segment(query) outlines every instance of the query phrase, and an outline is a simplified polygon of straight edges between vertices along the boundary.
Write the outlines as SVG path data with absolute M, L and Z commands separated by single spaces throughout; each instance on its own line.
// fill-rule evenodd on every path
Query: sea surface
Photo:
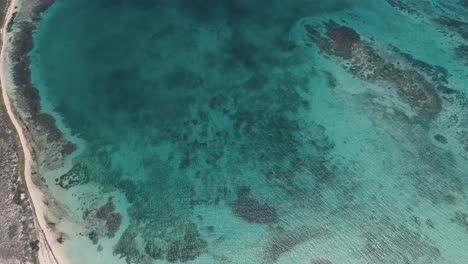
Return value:
M 51 225 L 63 234 L 57 239 L 72 264 L 89 263 L 109 264 L 190 263 L 302 263 L 307 264 L 374 263 L 468 263 L 468 1 L 459 0 L 161 0 L 58 0 L 45 14 L 34 35 L 34 50 L 30 53 L 32 80 L 39 92 L 43 111 L 55 117 L 58 126 L 77 148 L 68 158 L 67 167 L 53 168 L 41 163 L 40 176 L 66 212 L 66 217 L 50 216 Z

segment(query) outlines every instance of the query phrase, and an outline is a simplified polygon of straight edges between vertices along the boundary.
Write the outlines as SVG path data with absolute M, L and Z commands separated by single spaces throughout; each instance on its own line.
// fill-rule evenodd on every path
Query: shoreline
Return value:
M 24 132 L 24 127 L 21 123 L 21 119 L 17 117 L 12 105 L 13 103 L 8 93 L 8 87 L 15 84 L 7 83 L 7 75 L 11 76 L 11 65 L 8 65 L 9 53 L 7 49 L 9 42 L 9 33 L 7 29 L 14 14 L 14 10 L 17 4 L 22 4 L 20 0 L 11 0 L 5 14 L 5 22 L 2 28 L 2 37 L 3 41 L 0 55 L 1 59 L 0 66 L 0 74 L 2 93 L 7 114 L 16 131 L 21 145 L 22 152 L 22 159 L 20 169 L 23 170 L 21 180 L 24 180 L 27 187 L 28 198 L 31 202 L 35 223 L 35 227 L 39 232 L 39 249 L 37 253 L 37 257 L 40 264 L 68 264 L 68 260 L 65 257 L 56 240 L 53 231 L 49 229 L 45 218 L 48 208 L 44 202 L 44 194 L 41 189 L 32 178 L 33 169 L 35 165 L 31 149 L 32 142 Z

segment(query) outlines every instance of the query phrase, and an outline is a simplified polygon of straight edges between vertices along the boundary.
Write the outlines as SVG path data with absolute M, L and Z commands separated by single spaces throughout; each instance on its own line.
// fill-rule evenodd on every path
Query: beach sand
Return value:
M 7 80 L 11 78 L 12 72 L 11 66 L 9 63 L 11 57 L 9 53 L 12 49 L 8 46 L 12 44 L 9 40 L 11 34 L 15 32 L 8 32 L 7 28 L 15 10 L 22 7 L 25 3 L 19 0 L 11 0 L 7 11 L 4 25 L 2 29 L 2 38 L 4 41 L 1 50 L 0 72 L 2 87 L 2 94 L 7 112 L 18 134 L 23 152 L 24 156 L 24 178 L 28 189 L 29 197 L 32 201 L 36 227 L 40 230 L 39 235 L 39 248 L 38 255 L 39 263 L 44 264 L 63 264 L 68 262 L 59 246 L 56 238 L 57 234 L 49 227 L 45 217 L 48 213 L 48 208 L 44 201 L 47 200 L 40 186 L 38 186 L 33 178 L 35 164 L 31 150 L 32 142 L 28 137 L 20 120 L 17 116 L 9 94 L 7 90 L 11 88 L 13 83 Z

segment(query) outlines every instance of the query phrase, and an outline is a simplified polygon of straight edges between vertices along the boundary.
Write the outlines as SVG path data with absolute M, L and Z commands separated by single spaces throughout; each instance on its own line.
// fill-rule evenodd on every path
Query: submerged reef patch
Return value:
M 460 2 L 464 7 L 468 8 L 468 0 L 460 0 Z
M 425 161 L 427 165 L 423 167 L 418 171 L 414 172 L 409 172 L 407 176 L 417 193 L 423 198 L 435 204 L 455 204 L 463 200 L 465 196 L 465 189 L 463 184 L 463 180 L 456 171 L 456 162 L 452 153 L 435 148 L 429 143 L 419 141 L 417 154 L 421 160 Z
M 458 33 L 463 39 L 468 40 L 468 23 L 457 19 L 443 16 L 436 19 L 435 18 L 435 22 L 448 28 L 453 31 Z
M 264 224 L 269 224 L 274 223 L 278 221 L 278 215 L 276 209 L 266 204 L 262 204 L 253 198 L 251 196 L 249 187 L 245 186 L 241 186 L 237 192 L 237 199 L 230 205 L 232 210 L 235 215 L 249 222 Z
M 161 240 L 157 238 L 153 238 L 150 240 L 145 242 L 144 252 L 139 251 L 136 240 L 139 235 L 133 227 L 126 229 L 115 248 L 113 253 L 125 258 L 127 263 L 138 263 L 142 261 L 161 260 L 166 260 L 171 263 L 192 261 L 202 254 L 206 253 L 207 249 L 207 242 L 200 237 L 200 234 L 196 227 L 193 223 L 188 223 L 183 230 L 183 236 L 179 239 L 174 238 L 168 241 Z
M 276 261 L 285 253 L 291 250 L 300 244 L 310 240 L 317 236 L 321 235 L 326 231 L 322 228 L 313 228 L 305 226 L 290 230 L 286 230 L 280 227 L 275 230 L 272 238 L 265 247 L 264 252 L 264 258 L 268 263 L 272 263 Z
M 427 80 L 424 76 L 414 69 L 405 69 L 379 55 L 378 50 L 374 48 L 370 42 L 360 38 L 358 33 L 353 29 L 349 27 L 341 25 L 333 21 L 325 22 L 325 28 L 327 37 L 325 37 L 311 25 L 305 25 L 305 28 L 308 33 L 310 39 L 324 53 L 343 58 L 347 63 L 345 68 L 352 74 L 361 79 L 372 82 L 380 83 L 384 86 L 394 89 L 396 93 L 418 113 L 425 118 L 432 118 L 440 112 L 442 107 L 442 101 L 436 91 L 435 85 Z
M 105 204 L 98 208 L 93 210 L 86 210 L 83 214 L 83 218 L 87 221 L 89 228 L 94 230 L 87 234 L 88 238 L 94 243 L 92 244 L 97 244 L 100 236 L 106 236 L 112 238 L 119 229 L 122 223 L 122 217 L 121 213 L 115 211 L 114 201 L 111 196 Z
M 381 227 L 376 232 L 368 233 L 366 245 L 363 253 L 366 257 L 366 263 L 416 263 L 420 262 L 427 263 L 440 263 L 441 255 L 439 249 L 433 246 L 428 238 L 415 231 L 411 230 L 406 226 L 396 223 L 391 222 L 387 217 L 380 221 Z
M 461 45 L 455 48 L 455 54 L 458 56 L 456 57 L 463 59 L 468 65 L 468 45 Z
M 394 8 L 398 9 L 404 12 L 414 15 L 414 14 L 418 14 L 418 11 L 415 9 L 409 4 L 408 4 L 403 0 L 385 0 L 388 4 Z
M 90 181 L 89 180 L 89 173 L 88 169 L 80 164 L 76 165 L 70 170 L 66 173 L 56 179 L 56 184 L 65 189 L 68 189 L 75 186 L 85 184 Z
M 315 259 L 311 261 L 311 264 L 333 264 L 333 262 L 332 261 L 325 258 L 317 258 L 319 259 Z
M 467 233 L 468 231 L 468 212 L 461 211 L 457 211 L 455 214 L 455 216 L 450 220 L 453 222 L 464 228 Z

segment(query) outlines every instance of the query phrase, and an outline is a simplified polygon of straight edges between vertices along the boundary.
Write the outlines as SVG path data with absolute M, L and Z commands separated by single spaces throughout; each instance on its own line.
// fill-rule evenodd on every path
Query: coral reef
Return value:
M 442 107 L 442 101 L 436 91 L 436 86 L 427 80 L 424 76 L 414 69 L 405 69 L 379 55 L 377 50 L 373 48 L 371 43 L 361 39 L 359 35 L 354 29 L 340 25 L 334 21 L 330 21 L 325 24 L 327 37 L 322 36 L 312 25 L 305 25 L 311 41 L 316 44 L 320 50 L 330 55 L 341 57 L 348 62 L 346 69 L 351 73 L 361 79 L 372 82 L 383 83 L 383 85 L 395 90 L 398 95 L 414 109 L 425 118 L 432 118 L 440 112 Z

